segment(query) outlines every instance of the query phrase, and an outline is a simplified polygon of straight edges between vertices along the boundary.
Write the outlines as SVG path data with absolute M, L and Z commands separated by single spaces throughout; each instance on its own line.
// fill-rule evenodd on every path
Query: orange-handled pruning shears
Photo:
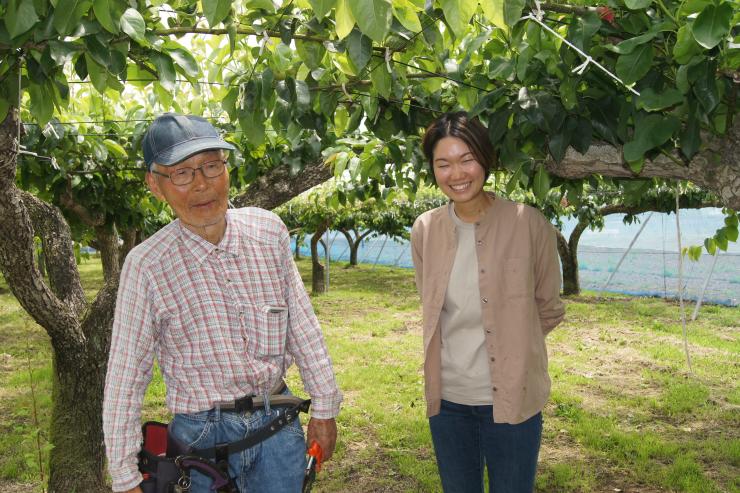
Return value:
M 307 451 L 308 458 L 307 463 L 302 490 L 302 493 L 310 493 L 314 481 L 316 476 L 316 473 L 320 471 L 323 453 L 321 447 L 316 441 L 313 441 Z

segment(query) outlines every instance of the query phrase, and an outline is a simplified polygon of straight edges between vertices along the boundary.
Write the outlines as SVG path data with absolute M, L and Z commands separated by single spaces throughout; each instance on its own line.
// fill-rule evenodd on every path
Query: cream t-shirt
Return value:
M 475 244 L 475 224 L 462 222 L 455 214 L 453 204 L 449 203 L 449 213 L 456 226 L 457 240 L 457 248 L 440 317 L 441 327 L 441 398 L 458 404 L 473 405 L 489 405 L 493 403 L 492 387 L 483 325 L 478 282 L 478 265 Z

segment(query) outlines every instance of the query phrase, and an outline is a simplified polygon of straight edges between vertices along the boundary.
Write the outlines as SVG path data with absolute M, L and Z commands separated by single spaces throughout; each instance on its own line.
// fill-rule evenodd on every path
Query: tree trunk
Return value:
M 138 229 L 130 228 L 123 232 L 122 237 L 124 242 L 119 246 L 118 254 L 119 272 L 122 267 L 126 257 L 132 248 L 133 249 L 140 241 L 140 232 Z
M 54 446 L 50 455 L 49 493 L 68 493 L 73 491 L 79 493 L 95 493 L 111 491 L 105 484 L 104 467 L 104 451 L 102 427 L 102 405 L 106 358 L 89 354 L 86 347 L 79 352 L 55 351 L 54 356 L 53 391 L 53 408 L 51 421 L 50 440 Z
M 580 293 L 580 287 L 577 256 L 576 252 L 570 249 L 569 244 L 562 233 L 556 229 L 557 241 L 558 250 L 561 262 L 563 279 L 563 295 L 576 295 Z
M 312 236 L 310 244 L 311 244 L 312 272 L 312 294 L 321 294 L 326 292 L 325 277 L 325 266 L 319 261 L 318 245 L 324 232 L 328 229 L 328 222 L 319 226 Z
M 118 236 L 115 225 L 102 225 L 94 228 L 96 236 L 96 244 L 100 252 L 103 271 L 105 281 L 117 277 L 120 272 L 121 264 L 119 260 L 119 253 Z

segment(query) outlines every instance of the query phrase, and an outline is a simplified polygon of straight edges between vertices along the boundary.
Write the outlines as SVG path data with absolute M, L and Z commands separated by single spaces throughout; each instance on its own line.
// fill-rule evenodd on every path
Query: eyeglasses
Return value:
M 179 186 L 190 184 L 195 179 L 195 175 L 198 170 L 200 170 L 205 178 L 215 178 L 223 174 L 225 170 L 226 160 L 215 160 L 206 162 L 195 168 L 187 167 L 180 168 L 169 174 L 163 173 L 153 170 L 150 172 L 170 179 L 173 184 Z

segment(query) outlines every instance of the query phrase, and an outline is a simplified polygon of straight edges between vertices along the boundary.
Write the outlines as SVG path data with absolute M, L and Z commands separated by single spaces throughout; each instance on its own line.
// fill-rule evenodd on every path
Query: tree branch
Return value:
M 719 196 L 723 205 L 737 211 L 740 209 L 740 118 L 736 120 L 725 136 L 719 137 L 704 135 L 704 146 L 692 159 L 687 166 L 680 165 L 681 157 L 677 151 L 670 157 L 659 155 L 654 159 L 646 160 L 640 173 L 635 175 L 624 162 L 621 148 L 606 144 L 593 144 L 584 155 L 569 147 L 561 164 L 550 160 L 546 164 L 547 171 L 557 176 L 568 179 L 584 178 L 595 174 L 608 177 L 623 178 L 654 177 L 681 180 L 689 180 L 704 190 L 711 191 Z
M 77 216 L 80 221 L 92 228 L 102 225 L 104 222 L 104 215 L 100 212 L 91 213 L 87 208 L 76 202 L 72 195 L 71 184 L 71 180 L 68 180 L 66 189 L 64 193 L 60 195 L 60 202 L 63 207 Z
M 18 191 L 29 214 L 35 235 L 40 237 L 44 254 L 51 289 L 60 300 L 70 305 L 75 313 L 80 314 L 87 306 L 86 300 L 77 268 L 72 243 L 70 230 L 60 210 L 25 191 Z
M 328 180 L 332 175 L 331 170 L 321 159 L 312 163 L 308 163 L 303 169 L 294 175 L 291 175 L 289 165 L 279 165 L 273 168 L 250 185 L 246 190 L 232 199 L 233 204 L 237 207 L 244 207 L 251 206 L 272 209 L 288 201 L 292 198 L 309 189 Z

